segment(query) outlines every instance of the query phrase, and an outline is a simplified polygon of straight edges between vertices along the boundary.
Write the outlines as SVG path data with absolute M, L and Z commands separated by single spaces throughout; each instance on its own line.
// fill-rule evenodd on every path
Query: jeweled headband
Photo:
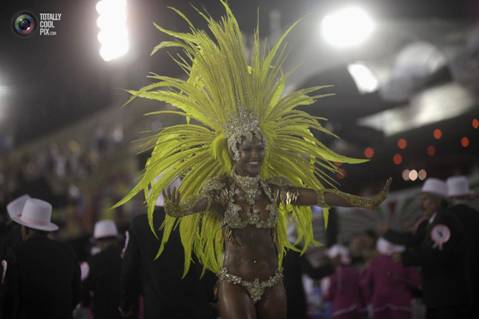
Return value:
M 249 111 L 244 108 L 240 108 L 239 111 L 238 116 L 231 118 L 227 123 L 224 129 L 225 135 L 227 141 L 228 147 L 231 152 L 233 156 L 233 160 L 236 161 L 240 158 L 239 146 L 244 139 L 249 142 L 253 141 L 253 136 L 263 141 L 263 136 L 261 130 L 259 126 L 259 121 L 253 113 Z

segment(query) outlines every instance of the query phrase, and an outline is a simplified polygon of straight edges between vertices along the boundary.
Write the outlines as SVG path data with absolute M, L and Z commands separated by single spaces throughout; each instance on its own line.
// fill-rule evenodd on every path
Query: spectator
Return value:
M 405 249 L 403 246 L 395 245 L 381 237 L 377 242 L 377 249 L 379 254 L 370 261 L 362 275 L 361 283 L 364 294 L 370 306 L 370 319 L 412 319 L 412 296 L 413 290 L 419 289 L 420 281 L 419 275 L 415 268 L 405 267 L 393 260 L 392 254 L 401 252 Z
M 20 215 L 10 213 L 10 218 L 21 226 L 21 234 L 23 242 L 18 247 L 15 252 L 16 258 L 17 276 L 19 291 L 19 318 L 26 319 L 40 318 L 59 319 L 65 319 L 72 318 L 72 311 L 79 301 L 80 283 L 80 270 L 73 251 L 68 245 L 52 240 L 48 238 L 49 232 L 57 230 L 57 226 L 51 222 L 52 206 L 47 202 L 33 198 L 28 198 L 23 208 Z
M 335 266 L 335 273 L 325 280 L 323 286 L 325 289 L 325 300 L 332 300 L 332 318 L 337 319 L 357 319 L 364 318 L 365 314 L 365 304 L 362 297 L 360 287 L 360 271 L 354 266 L 350 265 L 351 261 L 347 248 L 340 245 L 334 245 L 329 249 L 328 254 Z
M 86 265 L 88 270 L 84 270 L 87 274 L 83 284 L 83 298 L 82 302 L 83 306 L 88 306 L 92 301 L 93 307 L 93 314 L 95 319 L 111 319 L 120 318 L 120 314 L 118 310 L 120 297 L 121 250 L 118 241 L 118 232 L 115 223 L 110 220 L 103 220 L 96 223 L 94 229 L 94 239 L 100 251 L 96 254 L 92 256 Z

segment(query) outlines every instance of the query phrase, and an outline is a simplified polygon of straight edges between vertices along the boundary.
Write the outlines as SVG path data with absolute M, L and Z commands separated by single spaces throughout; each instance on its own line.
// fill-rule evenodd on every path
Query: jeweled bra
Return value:
M 215 199 L 224 205 L 225 210 L 222 223 L 224 227 L 227 227 L 233 229 L 240 229 L 251 225 L 257 228 L 275 228 L 278 220 L 278 210 L 275 197 L 272 192 L 270 185 L 266 182 L 260 180 L 258 190 L 261 190 L 267 197 L 270 202 L 266 207 L 267 217 L 265 218 L 261 218 L 261 211 L 254 208 L 250 211 L 244 212 L 242 207 L 235 202 L 235 195 L 242 191 L 232 178 L 228 183 L 227 181 L 218 179 L 214 179 L 207 184 L 202 191 L 212 194 Z

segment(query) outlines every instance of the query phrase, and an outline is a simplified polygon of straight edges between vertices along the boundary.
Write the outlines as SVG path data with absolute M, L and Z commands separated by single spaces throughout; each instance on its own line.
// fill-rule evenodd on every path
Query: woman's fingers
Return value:
M 175 186 L 172 190 L 173 201 L 176 203 L 179 203 L 180 199 L 180 197 L 178 189 Z
M 392 177 L 389 177 L 386 182 L 385 187 L 384 185 L 384 190 L 387 194 L 389 191 L 390 187 L 392 183 Z

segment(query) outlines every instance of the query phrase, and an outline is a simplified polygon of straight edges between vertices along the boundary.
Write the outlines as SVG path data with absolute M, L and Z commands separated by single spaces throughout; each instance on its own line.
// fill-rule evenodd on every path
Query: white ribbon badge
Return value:
M 431 239 L 432 239 L 434 243 L 433 248 L 437 248 L 441 250 L 442 250 L 442 246 L 447 242 L 448 242 L 451 236 L 451 234 L 450 230 L 446 225 L 440 224 L 435 226 L 434 226 L 431 232 Z

